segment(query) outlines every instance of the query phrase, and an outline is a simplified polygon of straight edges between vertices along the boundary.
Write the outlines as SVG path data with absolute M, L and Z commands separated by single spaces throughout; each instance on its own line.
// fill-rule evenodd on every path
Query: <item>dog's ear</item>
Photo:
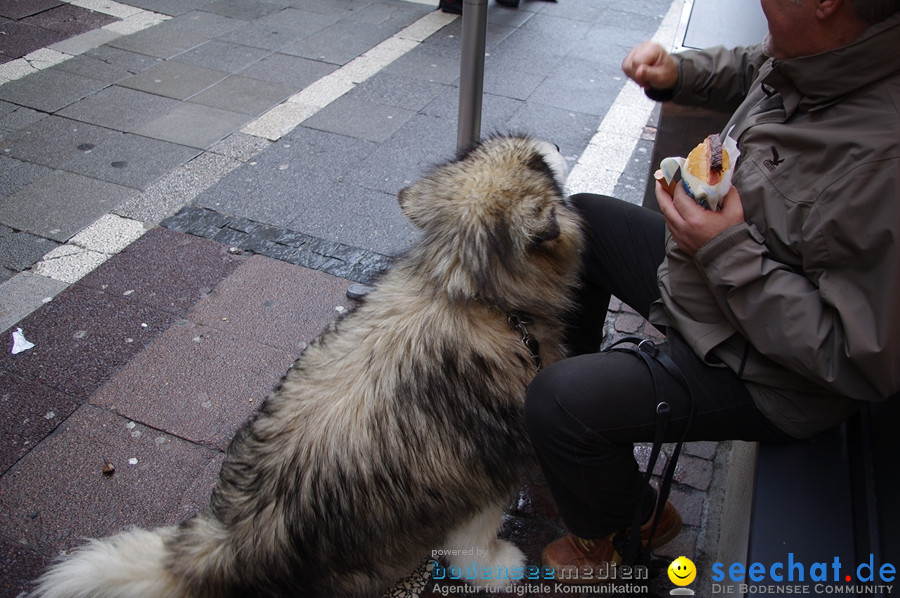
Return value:
M 553 240 L 559 237 L 561 230 L 557 217 L 555 208 L 551 208 L 546 218 L 541 221 L 536 222 L 539 226 L 532 234 L 532 241 L 536 244 L 540 244 L 544 242 Z
M 420 228 L 424 227 L 426 215 L 424 211 L 418 206 L 422 202 L 415 201 L 419 196 L 415 184 L 414 186 L 402 188 L 398 193 L 398 202 L 404 215 L 415 225 Z

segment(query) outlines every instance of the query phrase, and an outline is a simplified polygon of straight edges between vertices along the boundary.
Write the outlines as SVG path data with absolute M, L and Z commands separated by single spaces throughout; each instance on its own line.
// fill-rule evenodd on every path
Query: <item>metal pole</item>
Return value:
M 463 0 L 459 107 L 457 149 L 461 151 L 480 139 L 484 68 L 486 28 L 488 5 L 488 0 Z

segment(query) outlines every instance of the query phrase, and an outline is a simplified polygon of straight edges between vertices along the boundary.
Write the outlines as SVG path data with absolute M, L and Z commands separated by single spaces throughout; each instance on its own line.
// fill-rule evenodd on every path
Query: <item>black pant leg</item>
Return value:
M 653 442 L 656 419 L 656 407 L 660 400 L 647 365 L 640 357 L 628 352 L 608 351 L 577 356 L 552 365 L 540 373 L 528 389 L 525 407 L 526 425 L 546 479 L 562 516 L 570 530 L 580 537 L 599 538 L 630 524 L 637 504 L 646 487 L 635 460 L 633 442 Z M 736 439 L 778 442 L 790 440 L 760 413 L 744 385 L 730 369 L 708 366 L 676 335 L 659 346 L 672 358 L 687 379 L 692 394 L 663 370 L 658 372 L 670 411 L 665 442 L 681 440 L 690 419 L 686 440 L 715 440 Z
M 614 295 L 646 318 L 650 306 L 660 295 L 656 281 L 656 270 L 664 258 L 665 224 L 660 214 L 611 197 L 584 193 L 571 196 L 571 200 L 583 217 L 588 231 L 581 288 L 578 299 L 579 309 L 570 320 L 567 343 L 574 355 L 599 350 L 610 297 Z

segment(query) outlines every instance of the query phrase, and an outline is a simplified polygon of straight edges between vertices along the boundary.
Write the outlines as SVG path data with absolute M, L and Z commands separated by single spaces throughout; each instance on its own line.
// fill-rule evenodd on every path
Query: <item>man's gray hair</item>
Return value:
M 887 18 L 900 10 L 900 0 L 851 0 L 854 9 L 859 17 L 872 24 L 877 23 Z

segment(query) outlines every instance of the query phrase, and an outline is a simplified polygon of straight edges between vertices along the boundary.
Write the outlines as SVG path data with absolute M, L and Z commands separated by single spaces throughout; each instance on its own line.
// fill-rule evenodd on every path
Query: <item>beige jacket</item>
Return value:
M 805 437 L 839 423 L 865 401 L 880 401 L 900 390 L 900 57 L 900 13 L 868 30 L 851 46 L 811 57 L 781 61 L 766 60 L 759 47 L 679 54 L 680 80 L 672 98 L 677 103 L 737 108 L 724 130 L 738 141 L 741 155 L 732 178 L 744 206 L 746 222 L 723 232 L 690 259 L 667 238 L 667 257 L 657 273 L 663 298 L 652 308 L 652 321 L 675 328 L 706 362 L 729 367 L 741 375 L 760 409 L 778 426 L 793 436 Z

